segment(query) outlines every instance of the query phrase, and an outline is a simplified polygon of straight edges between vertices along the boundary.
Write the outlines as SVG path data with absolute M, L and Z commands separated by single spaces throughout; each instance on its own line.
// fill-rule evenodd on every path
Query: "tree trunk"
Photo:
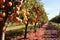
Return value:
M 24 40 L 28 39 L 27 38 L 27 34 L 28 24 L 29 19 L 28 18 L 27 24 L 25 26 L 25 31 Z
M 5 24 L 3 21 L 0 21 L 0 40 L 2 40 L 2 38 L 3 28 Z
M 36 21 L 34 27 L 34 31 L 36 34 Z
M 25 29 L 25 31 L 24 40 L 28 39 L 27 38 L 27 33 L 28 23 L 27 23 Z

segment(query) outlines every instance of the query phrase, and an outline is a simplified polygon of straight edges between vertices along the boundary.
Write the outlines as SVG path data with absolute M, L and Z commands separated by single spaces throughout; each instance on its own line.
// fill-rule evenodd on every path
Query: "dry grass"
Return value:
M 22 25 L 19 25 L 21 26 L 16 26 L 12 27 L 14 26 L 8 27 L 7 27 L 6 31 L 14 30 L 19 29 L 26 26 Z

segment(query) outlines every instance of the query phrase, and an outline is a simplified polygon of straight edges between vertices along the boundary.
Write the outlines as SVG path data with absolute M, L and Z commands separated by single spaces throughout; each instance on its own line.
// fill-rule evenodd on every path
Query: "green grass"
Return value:
M 19 29 L 25 27 L 25 25 L 21 25 L 17 26 L 11 26 L 7 27 L 6 31 L 14 30 Z
M 13 30 L 14 29 L 7 31 L 6 32 L 6 37 L 14 37 L 15 36 L 24 34 L 25 30 L 25 27 L 20 27 L 22 28 L 17 28 Z M 35 25 L 30 25 L 29 24 L 28 29 L 33 29 L 34 27 L 33 26 Z
M 60 23 L 56 23 L 52 22 L 50 23 L 55 26 L 59 31 L 60 29 Z

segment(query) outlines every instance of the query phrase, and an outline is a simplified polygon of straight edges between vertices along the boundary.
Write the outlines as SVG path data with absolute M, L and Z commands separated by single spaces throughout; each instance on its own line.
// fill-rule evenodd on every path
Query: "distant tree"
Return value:
M 56 16 L 50 20 L 51 22 L 60 23 L 60 12 L 59 15 Z

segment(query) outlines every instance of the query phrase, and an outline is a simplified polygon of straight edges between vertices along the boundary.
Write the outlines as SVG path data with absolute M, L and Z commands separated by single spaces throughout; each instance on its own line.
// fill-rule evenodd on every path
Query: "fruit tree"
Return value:
M 41 3 L 36 0 L 0 0 L 0 40 L 2 40 L 2 32 L 4 32 L 3 28 L 4 28 L 7 21 L 7 20 L 11 22 L 13 21 L 14 22 L 18 23 L 25 24 L 26 28 L 25 26 L 25 33 L 24 37 L 25 35 L 24 40 L 26 37 L 28 24 L 33 24 L 34 22 L 36 27 L 36 23 L 42 23 L 43 21 L 41 20 L 44 19 L 46 20 L 44 16 L 46 16 L 47 19 L 47 16 L 43 14 L 46 14 L 44 9 Z M 41 17 L 42 19 L 40 19 Z M 45 20 L 44 22 L 46 22 Z M 42 17 L 43 17 L 44 18 L 42 18 Z

